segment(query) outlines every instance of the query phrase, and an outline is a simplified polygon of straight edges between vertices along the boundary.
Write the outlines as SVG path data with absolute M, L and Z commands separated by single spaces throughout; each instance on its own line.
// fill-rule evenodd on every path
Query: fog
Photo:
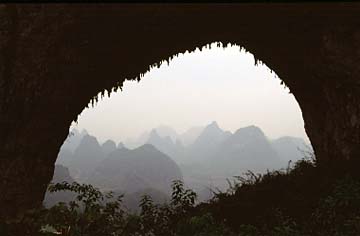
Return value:
M 211 48 L 207 47 L 191 53 L 180 54 L 168 63 L 164 62 L 159 68 L 154 68 L 144 75 L 140 82 L 132 81 L 126 81 L 121 91 L 111 93 L 110 97 L 105 97 L 93 107 L 87 108 L 80 114 L 78 121 L 69 128 L 86 129 L 102 142 L 109 139 L 119 142 L 131 138 L 136 138 L 144 132 L 160 125 L 170 126 L 180 133 L 194 126 L 204 126 L 216 120 L 222 129 L 234 132 L 239 128 L 250 125 L 255 125 L 261 128 L 269 138 L 277 138 L 281 136 L 295 136 L 308 140 L 305 132 L 301 111 L 294 97 L 284 85 L 280 85 L 280 79 L 265 65 L 255 65 L 253 54 L 243 51 L 237 46 L 229 46 L 225 48 L 216 47 L 214 43 Z

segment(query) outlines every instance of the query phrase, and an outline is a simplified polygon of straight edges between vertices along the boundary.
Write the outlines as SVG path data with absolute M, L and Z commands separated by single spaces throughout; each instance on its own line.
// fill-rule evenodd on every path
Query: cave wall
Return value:
M 98 92 L 120 87 L 125 79 L 137 79 L 151 67 L 179 53 L 190 51 L 215 41 L 240 45 L 255 55 L 257 62 L 262 62 L 277 73 L 294 95 L 302 110 L 306 131 L 312 143 L 319 163 L 360 157 L 360 66 L 360 5 L 355 3 L 335 4 L 266 4 L 208 5 L 127 4 L 55 5 L 0 5 L 0 179 L 0 219 L 18 219 L 27 210 L 39 205 L 43 199 L 46 187 L 53 174 L 55 160 L 60 147 L 68 134 L 68 129 L 71 123 Z

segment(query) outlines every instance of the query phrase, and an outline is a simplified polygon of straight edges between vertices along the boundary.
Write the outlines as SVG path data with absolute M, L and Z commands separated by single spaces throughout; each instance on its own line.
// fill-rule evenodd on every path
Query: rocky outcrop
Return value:
M 101 91 L 109 91 L 122 85 L 125 78 L 135 78 L 144 73 L 152 66 L 175 55 L 215 41 L 239 44 L 255 55 L 256 63 L 261 61 L 277 73 L 295 96 L 302 110 L 306 130 L 320 163 L 360 157 L 360 66 L 360 5 L 356 3 L 351 4 L 336 3 L 327 5 L 319 4 L 278 4 L 270 5 L 252 4 L 228 6 L 224 5 L 116 5 L 112 6 L 99 4 L 91 5 L 0 5 L 0 183 L 0 217 L 12 219 L 22 215 L 25 211 L 41 204 L 46 188 L 52 177 L 56 158 L 60 147 L 67 136 L 70 124 L 87 105 Z

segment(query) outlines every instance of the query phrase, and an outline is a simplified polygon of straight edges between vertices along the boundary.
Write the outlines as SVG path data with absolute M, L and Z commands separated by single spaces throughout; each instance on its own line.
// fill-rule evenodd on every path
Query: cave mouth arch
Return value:
M 53 166 L 60 147 L 68 134 L 68 126 L 99 91 L 111 90 L 115 84 L 121 85 L 119 78 L 133 78 L 147 70 L 148 66 L 178 53 L 212 41 L 231 42 L 242 45 L 278 73 L 295 96 L 302 110 L 306 130 L 320 164 L 339 160 L 358 159 L 360 140 L 360 118 L 359 66 L 359 4 L 326 4 L 276 4 L 200 5 L 115 5 L 110 7 L 105 5 L 81 5 L 45 6 L 19 5 L 5 6 L 0 9 L 4 25 L 4 40 L 0 46 L 5 52 L 1 61 L 4 68 L 0 91 L 4 98 L 0 102 L 1 115 L 0 138 L 2 147 L 0 169 L 1 181 L 0 189 L 9 192 L 6 196 L 0 196 L 0 202 L 5 208 L 0 212 L 1 218 L 13 218 L 19 213 L 40 205 L 47 185 L 53 173 Z
M 274 72 L 265 65 L 261 63 L 254 63 L 255 61 L 252 54 L 239 46 L 229 44 L 225 46 L 216 42 L 214 42 L 194 51 L 182 54 L 178 54 L 167 63 L 163 63 L 157 68 L 152 67 L 148 72 L 144 74 L 138 83 L 125 82 L 121 92 L 108 94 L 109 98 L 99 93 L 97 103 L 92 106 L 94 111 L 87 109 L 88 116 L 95 113 L 108 114 L 107 116 L 113 116 L 118 106 L 121 115 L 112 120 L 106 118 L 102 115 L 95 117 L 100 122 L 92 122 L 96 126 L 101 126 L 102 135 L 108 123 L 107 133 L 115 130 L 117 125 L 121 122 L 129 126 L 131 122 L 135 122 L 136 117 L 144 117 L 152 115 L 149 111 L 135 115 L 127 120 L 122 118 L 128 113 L 132 113 L 131 109 L 140 109 L 139 103 L 144 103 L 151 107 L 150 111 L 156 113 L 155 108 L 161 103 L 161 99 L 167 98 L 167 103 L 158 110 L 165 109 L 174 102 L 170 96 L 177 96 L 186 95 L 196 91 L 200 93 L 199 97 L 194 97 L 192 102 L 196 104 L 201 97 L 212 105 L 212 109 L 216 112 L 220 113 L 221 104 L 215 104 L 215 100 L 211 100 L 210 97 L 203 97 L 204 89 L 210 89 L 206 85 L 211 83 L 214 88 L 210 93 L 216 95 L 217 88 L 220 94 L 224 93 L 223 97 L 218 97 L 222 104 L 229 103 L 234 109 L 235 106 L 244 107 L 244 103 L 252 103 L 254 106 L 258 105 L 254 112 L 269 107 L 276 107 L 284 105 L 275 99 L 271 102 L 266 103 L 267 100 L 271 100 L 279 92 L 282 96 L 275 97 L 278 99 L 291 100 L 292 110 L 287 112 L 288 106 L 281 108 L 271 113 L 258 114 L 258 116 L 267 117 L 269 121 L 294 112 L 300 117 L 300 125 L 304 125 L 301 117 L 301 113 L 292 107 L 296 106 L 299 111 L 299 106 L 293 96 L 289 94 L 289 90 L 281 86 L 281 82 Z M 124 107 L 124 103 L 119 104 L 117 103 L 109 104 L 116 94 L 121 95 L 128 89 L 134 88 L 128 92 L 134 92 L 141 85 L 145 86 L 141 91 L 127 98 L 126 102 L 131 103 L 131 107 Z M 250 111 L 245 110 L 238 114 L 241 118 L 246 120 L 230 131 L 234 133 L 237 129 L 256 124 L 255 118 L 251 124 L 251 119 L 243 114 Z M 81 119 L 81 114 L 78 123 L 84 122 L 86 124 L 79 126 L 84 128 L 88 125 L 87 131 L 91 134 L 98 138 L 99 136 L 91 132 L 90 124 Z M 177 93 L 170 87 L 181 86 L 180 82 L 185 82 L 189 80 L 182 91 Z M 193 89 L 188 88 L 195 84 L 196 76 L 203 76 L 196 82 L 202 87 L 197 87 Z M 152 93 L 159 93 L 160 100 L 151 100 Z M 169 89 L 168 93 L 161 93 L 161 89 L 155 90 L 156 86 L 161 86 L 162 90 Z M 229 173 L 229 177 L 236 175 L 240 175 L 246 169 L 241 169 L 241 172 L 235 173 Z M 173 155 L 166 152 L 167 150 L 163 150 L 155 145 L 158 149 L 174 159 Z M 279 168 L 285 168 L 289 160 L 285 160 Z M 299 122 L 299 120 L 291 120 L 289 126 Z M 104 104 L 106 108 L 95 110 L 94 108 L 98 107 Z M 142 95 L 147 90 L 153 89 L 150 94 Z M 168 77 L 173 76 L 177 73 L 181 74 L 174 79 Z M 101 143 L 106 142 L 106 136 L 103 136 Z M 173 105 L 178 108 L 183 105 L 179 103 Z M 219 121 L 217 117 L 212 117 L 208 120 L 215 120 Z M 260 95 L 267 92 L 269 90 L 267 96 L 261 97 Z M 191 70 L 187 73 L 181 73 L 181 70 L 187 70 Z M 282 136 L 290 136 L 291 134 L 284 132 Z M 125 140 L 117 139 L 114 143 L 118 143 Z M 197 71 L 203 72 L 193 76 L 192 75 Z M 226 100 L 227 97 L 231 96 L 231 92 L 233 96 L 230 100 Z M 280 123 L 285 126 L 286 118 Z M 221 180 L 226 184 L 226 176 Z M 237 97 L 234 95 L 238 93 L 243 95 Z M 255 99 L 246 101 L 246 97 Z M 219 122 L 223 124 L 227 121 L 221 121 L 221 117 Z M 266 167 L 275 169 L 274 165 Z M 137 96 L 142 97 L 142 99 L 136 100 Z M 244 100 L 246 102 L 240 104 L 240 100 Z M 221 66 L 228 63 L 231 66 Z M 222 73 L 227 70 L 232 73 Z M 217 66 L 216 70 L 211 70 L 215 66 Z M 200 104 L 198 107 L 204 106 L 206 104 Z M 200 114 L 191 114 L 191 116 L 196 116 Z M 264 125 L 257 125 L 264 129 Z M 210 72 L 204 73 L 205 70 L 210 70 Z M 276 117 L 275 113 L 282 114 Z M 106 121 L 101 123 L 101 118 Z M 229 80 L 223 77 L 231 77 Z M 306 135 L 303 126 L 302 131 Z M 124 146 L 129 147 L 128 142 Z M 235 100 L 239 103 L 233 102 L 231 100 Z M 269 133 L 265 131 L 266 137 Z M 135 146 L 130 148 L 137 148 L 136 143 Z M 160 80 L 156 77 L 163 77 Z M 193 65 L 193 69 L 188 67 Z M 150 83 L 155 84 L 150 87 Z M 221 84 L 226 84 L 222 88 Z M 156 104 L 156 106 L 151 106 L 151 104 Z M 157 78 L 159 82 L 155 83 Z M 164 120 L 159 123 L 160 126 Z M 244 78 L 240 77 L 244 74 Z M 277 85 L 277 89 L 273 88 Z M 187 94 L 183 94 L 185 90 Z M 144 122 L 143 118 L 140 122 Z M 240 59 L 235 60 L 235 57 Z M 160 74 L 165 72 L 165 75 Z M 183 101 L 184 105 L 187 102 Z M 275 123 L 270 123 L 274 126 Z M 281 136 L 275 135 L 279 138 Z M 147 83 L 148 87 L 144 84 Z M 157 118 L 161 119 L 161 116 Z
M 247 77 L 252 77 L 251 81 L 257 79 L 259 84 L 258 89 L 263 89 L 265 93 L 269 93 L 264 86 L 278 86 L 279 93 L 286 94 L 291 94 L 294 103 L 296 103 L 299 111 L 292 110 L 302 116 L 299 105 L 284 82 L 278 77 L 276 73 L 243 47 L 229 43 L 225 45 L 220 42 L 212 42 L 201 47 L 197 47 L 193 50 L 187 50 L 182 53 L 177 53 L 167 59 L 154 64 L 150 65 L 145 73 L 142 73 L 132 79 L 125 79 L 124 84 L 118 85 L 118 81 L 111 89 L 105 89 L 98 92 L 82 110 L 72 123 L 71 127 L 78 123 L 79 116 L 84 113 L 89 113 L 90 107 L 93 109 L 100 105 L 106 99 L 107 104 L 110 102 L 113 96 L 117 95 L 117 97 L 125 92 L 130 93 L 135 93 L 132 91 L 146 83 L 148 84 L 155 80 L 157 83 L 147 88 L 154 90 L 156 85 L 160 86 L 165 90 L 176 85 L 175 83 L 179 81 L 184 82 L 178 78 L 173 79 L 170 77 L 177 77 L 181 76 L 186 80 L 190 80 L 189 84 L 190 93 L 195 91 L 190 87 L 199 84 L 205 86 L 208 81 L 205 77 L 215 77 L 208 74 L 216 71 L 217 81 L 231 84 L 225 79 L 230 76 L 232 81 L 238 82 L 237 79 L 242 80 L 246 83 L 249 83 Z M 226 70 L 236 70 L 233 74 L 238 73 L 235 75 L 223 75 L 217 71 L 226 72 Z M 273 81 L 271 85 L 261 83 L 257 77 L 263 76 L 266 81 Z M 155 91 L 160 94 L 158 96 L 168 97 L 172 96 L 171 92 L 161 94 L 160 91 Z M 235 84 L 241 93 L 245 91 L 240 81 L 239 84 Z M 142 101 L 136 99 L 134 106 L 138 103 L 145 102 L 149 102 L 142 98 Z M 302 126 L 303 132 L 300 136 L 308 138 Z M 170 79 L 163 79 L 165 72 Z M 212 71 L 209 63 L 217 69 Z M 255 89 L 256 84 L 253 84 L 249 89 Z M 159 75 L 162 79 L 163 83 L 158 82 Z M 200 71 L 197 77 L 192 75 Z M 148 96 L 153 96 L 155 92 L 151 92 Z M 207 60 L 206 56 L 213 58 Z M 240 58 L 235 62 L 235 57 Z M 231 87 L 226 87 L 221 89 L 228 89 Z M 131 104 L 131 98 L 127 101 Z M 112 112 L 109 108 L 106 112 Z M 187 62 L 189 59 L 194 63 Z M 129 123 L 134 120 L 127 120 Z M 226 67 L 226 63 L 231 63 Z M 299 124 L 303 125 L 303 120 Z M 181 69 L 182 65 L 186 68 Z M 278 92 L 270 91 L 275 94 Z M 191 79 L 186 79 L 187 77 L 191 77 Z M 122 90 L 120 94 L 118 89 Z M 215 91 L 212 91 L 215 97 Z M 236 76 L 240 78 L 232 78 Z M 145 88 L 141 91 L 145 92 Z M 135 100 L 137 96 L 133 96 Z M 127 106 L 128 110 L 132 110 Z M 244 85 L 249 87 L 249 84 Z M 185 97 L 185 92 L 182 97 Z M 181 97 L 181 94 L 176 95 Z

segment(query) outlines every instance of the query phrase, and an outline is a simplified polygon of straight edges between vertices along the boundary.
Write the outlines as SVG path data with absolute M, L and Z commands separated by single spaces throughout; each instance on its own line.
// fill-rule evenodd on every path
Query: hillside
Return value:
M 45 197 L 43 203 L 45 207 L 51 207 L 57 203 L 60 202 L 68 202 L 74 200 L 76 194 L 72 192 L 66 191 L 61 191 L 54 193 L 46 192 Z M 54 175 L 52 181 L 50 182 L 55 183 L 60 183 L 64 181 L 70 183 L 74 182 L 74 180 L 70 175 L 68 168 L 61 165 L 55 165 Z
M 105 190 L 119 190 L 128 193 L 132 193 L 146 189 L 151 188 L 158 190 L 165 193 L 169 193 L 172 181 L 178 179 L 182 180 L 182 174 L 180 169 L 176 163 L 169 157 L 155 148 L 153 145 L 146 144 L 138 148 L 131 150 L 123 148 L 122 149 L 118 149 L 109 154 L 107 158 L 101 162 L 91 175 L 86 182 Z

